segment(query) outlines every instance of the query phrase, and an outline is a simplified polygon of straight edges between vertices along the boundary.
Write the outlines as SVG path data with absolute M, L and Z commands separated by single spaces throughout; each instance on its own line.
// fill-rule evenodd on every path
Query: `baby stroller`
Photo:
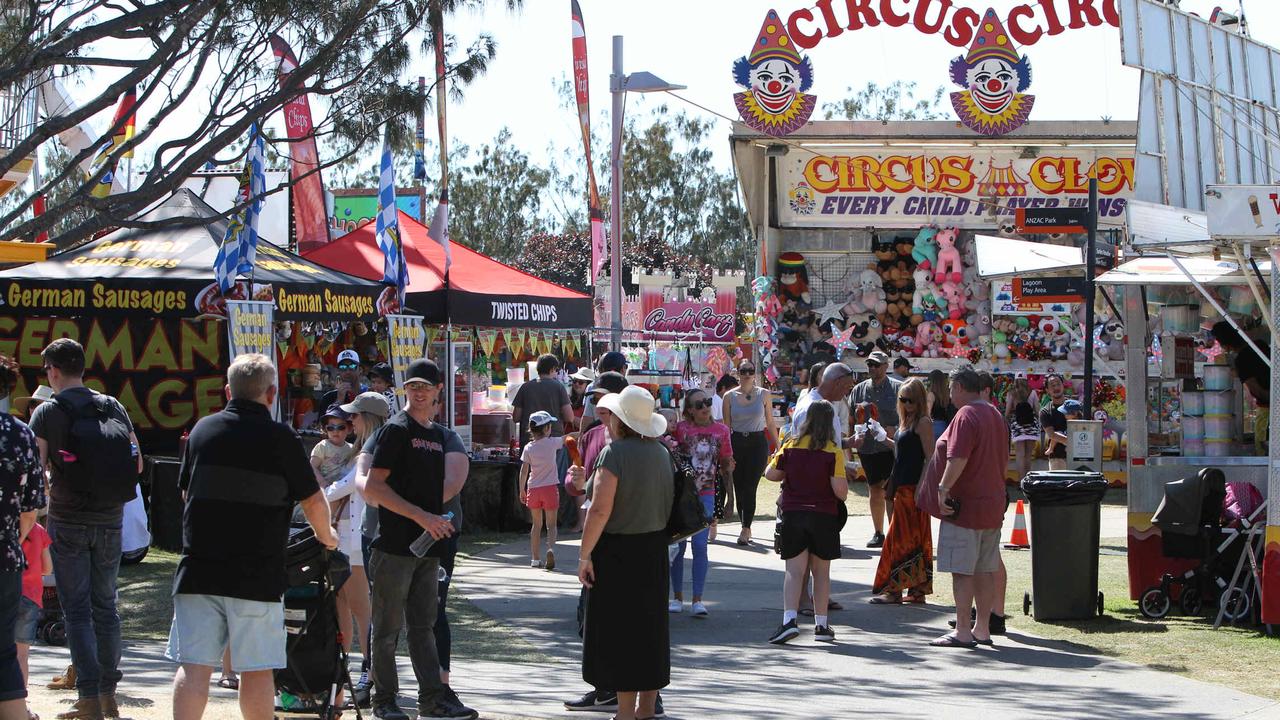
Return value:
M 348 668 L 348 658 L 339 629 L 336 602 L 337 592 L 350 575 L 349 561 L 343 553 L 324 549 L 308 525 L 295 525 L 291 528 L 286 555 L 286 568 L 289 586 L 284 595 L 287 641 L 287 666 L 274 674 L 277 697 L 275 718 L 317 717 L 323 720 L 336 720 L 343 710 L 342 694 L 345 688 L 348 698 L 355 696 Z M 360 710 L 356 708 L 356 719 L 361 719 Z
M 1240 571 L 1246 559 L 1256 566 L 1254 551 L 1255 522 L 1265 506 L 1261 504 L 1224 526 L 1223 519 L 1229 497 L 1224 472 L 1215 468 L 1204 468 L 1195 476 L 1165 483 L 1165 495 L 1151 521 L 1162 531 L 1162 553 L 1166 558 L 1197 560 L 1197 564 L 1176 578 L 1172 573 L 1164 573 L 1159 584 L 1147 589 L 1139 599 L 1139 610 L 1143 616 L 1154 620 L 1168 615 L 1176 596 L 1183 614 L 1201 616 L 1208 607 L 1218 607 L 1220 616 L 1237 623 L 1247 617 L 1254 605 L 1255 584 L 1239 583 Z

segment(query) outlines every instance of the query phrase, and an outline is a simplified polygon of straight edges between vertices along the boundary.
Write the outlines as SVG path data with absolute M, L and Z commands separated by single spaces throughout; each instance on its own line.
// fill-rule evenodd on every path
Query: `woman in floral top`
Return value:
M 0 546 L 0 632 L 0 717 L 19 717 L 26 713 L 25 700 L 27 693 L 17 655 L 14 630 L 22 595 L 21 578 L 26 563 L 21 543 L 36 522 L 36 510 L 45 504 L 44 469 L 39 459 L 35 437 L 26 424 L 8 413 L 0 413 Z M 18 366 L 10 357 L 0 356 L 0 397 L 7 397 L 14 387 L 18 378 Z

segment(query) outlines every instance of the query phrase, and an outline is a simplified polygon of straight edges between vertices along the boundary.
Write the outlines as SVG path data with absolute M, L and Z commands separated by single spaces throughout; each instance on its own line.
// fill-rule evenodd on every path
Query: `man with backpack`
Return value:
M 143 461 L 127 410 L 115 399 L 84 386 L 85 352 L 77 341 L 65 337 L 51 343 L 41 354 L 49 385 L 56 392 L 52 400 L 41 405 L 32 416 L 31 428 L 36 437 L 42 461 L 50 474 L 49 530 L 57 590 L 64 615 L 79 699 L 70 710 L 56 716 L 61 720 L 94 720 L 119 717 L 115 696 L 121 652 L 120 624 L 116 608 L 117 577 L 121 555 L 121 530 L 124 505 L 133 498 Z

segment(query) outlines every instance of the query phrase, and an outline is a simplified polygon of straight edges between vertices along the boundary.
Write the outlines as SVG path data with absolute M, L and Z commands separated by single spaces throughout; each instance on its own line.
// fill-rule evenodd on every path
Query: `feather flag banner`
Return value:
M 252 274 L 256 259 L 259 217 L 265 192 L 265 143 L 259 127 L 255 122 L 250 129 L 249 144 L 244 169 L 241 174 L 235 204 L 241 208 L 230 220 L 225 234 L 215 259 L 215 275 L 221 292 L 225 295 L 235 286 L 237 274 Z
M 440 146 L 441 188 L 439 201 L 429 228 L 428 237 L 441 245 L 445 256 L 445 264 L 444 273 L 447 281 L 449 270 L 452 263 L 449 234 L 448 145 L 446 104 L 447 94 L 447 77 L 443 22 L 443 14 L 438 7 L 431 13 L 432 32 L 435 55 L 437 109 L 437 120 Z
M 375 234 L 378 244 L 384 255 L 384 270 L 383 283 L 396 288 L 399 307 L 403 308 L 408 277 L 398 219 L 395 186 L 395 175 L 389 138 L 384 136 L 384 142 L 380 168 L 380 175 Z
M 595 285 L 601 269 L 606 261 L 608 254 L 605 241 L 603 213 L 593 166 L 590 125 L 589 80 L 585 26 L 578 0 L 571 0 L 573 71 L 578 113 L 585 154 L 589 193 L 588 201 L 592 256 L 588 284 Z
M 134 136 L 137 100 L 135 88 L 131 88 L 122 95 L 113 120 L 111 134 L 101 142 L 93 162 L 93 170 L 88 174 L 93 175 L 104 165 L 109 165 L 109 169 L 104 172 L 91 189 L 90 193 L 93 197 L 104 198 L 117 191 L 114 186 L 117 179 L 116 160 L 111 157 L 112 153 Z M 132 157 L 132 150 L 122 154 L 121 157 Z

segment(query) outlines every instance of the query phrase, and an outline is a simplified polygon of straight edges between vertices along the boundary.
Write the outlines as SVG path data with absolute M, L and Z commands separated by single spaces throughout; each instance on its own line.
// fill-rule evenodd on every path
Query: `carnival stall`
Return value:
M 1194 476 L 1203 468 L 1219 468 L 1230 482 L 1248 482 L 1264 496 L 1268 489 L 1268 457 L 1258 450 L 1262 439 L 1255 436 L 1256 420 L 1262 410 L 1231 369 L 1231 355 L 1207 332 L 1216 323 L 1227 320 L 1269 354 L 1270 340 L 1248 275 L 1256 270 L 1209 254 L 1140 256 L 1097 278 L 1100 284 L 1118 288 L 1125 312 L 1123 319 L 1129 343 L 1125 361 L 1128 372 L 1128 418 L 1125 435 L 1129 451 L 1129 507 L 1128 552 L 1131 597 L 1136 600 L 1166 572 L 1181 573 L 1187 562 L 1167 559 L 1162 553 L 1161 531 L 1151 520 L 1165 495 L 1165 483 Z M 1271 263 L 1260 263 L 1257 269 L 1269 279 Z
M 398 220 L 409 278 L 404 309 L 393 308 L 388 331 L 392 365 L 399 373 L 408 360 L 425 352 L 443 365 L 447 379 L 445 417 L 463 439 L 473 457 L 471 478 L 463 502 L 466 517 L 479 525 L 503 530 L 525 521 L 515 493 L 519 435 L 513 423 L 511 400 L 521 384 L 534 375 L 533 358 L 551 351 L 567 361 L 589 366 L 592 298 L 512 268 L 454 241 L 451 245 L 451 261 L 446 268 L 445 250 L 428 235 L 428 228 L 400 210 Z M 306 259 L 371 281 L 383 278 L 384 257 L 376 238 L 376 225 L 367 223 L 329 244 L 305 254 Z
M 44 380 L 40 350 L 57 337 L 73 337 L 86 348 L 86 385 L 117 397 L 129 413 L 147 462 L 152 531 L 156 544 L 174 550 L 180 545 L 180 504 L 176 487 L 177 459 L 182 435 L 199 419 L 224 407 L 225 370 L 235 347 L 288 353 L 288 343 L 277 343 L 279 330 L 304 324 L 370 322 L 378 318 L 375 304 L 383 286 L 317 265 L 266 242 L 259 242 L 253 280 L 239 282 L 227 297 L 218 292 L 213 266 L 227 225 L 212 208 L 188 189 L 181 189 L 138 218 L 154 227 L 121 229 L 40 262 L 0 272 L 0 352 L 15 358 L 22 370 L 15 396 L 28 396 Z M 236 313 L 239 301 L 259 301 L 271 311 Z

